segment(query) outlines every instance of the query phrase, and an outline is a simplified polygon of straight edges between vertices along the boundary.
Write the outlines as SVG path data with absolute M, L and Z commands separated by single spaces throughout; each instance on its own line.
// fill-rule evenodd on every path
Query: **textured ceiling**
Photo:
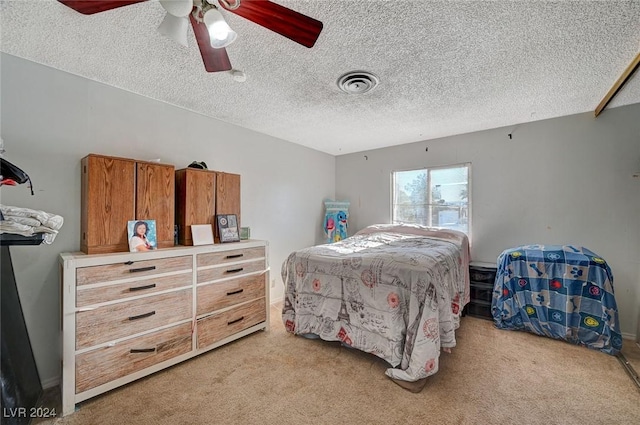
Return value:
M 189 47 L 182 46 L 156 32 L 165 10 L 154 0 L 89 16 L 82 15 L 53 0 L 1 0 L 1 51 L 181 107 L 253 130 L 336 155 L 521 123 L 593 110 L 640 50 L 640 1 L 433 1 L 277 0 L 278 3 L 324 22 L 324 28 L 314 48 L 308 49 L 229 12 L 222 12 L 239 37 L 227 50 L 233 66 L 247 74 L 246 83 L 235 82 L 229 72 L 206 73 L 190 27 Z M 375 90 L 361 95 L 345 94 L 336 87 L 336 80 L 345 72 L 362 69 L 378 75 L 381 83 Z M 640 75 L 635 75 L 608 107 L 640 103 Z

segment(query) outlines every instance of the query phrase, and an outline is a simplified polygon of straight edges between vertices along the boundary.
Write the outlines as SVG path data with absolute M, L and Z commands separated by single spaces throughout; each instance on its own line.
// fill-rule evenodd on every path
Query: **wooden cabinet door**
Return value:
M 241 200 L 241 176 L 237 174 L 233 174 L 221 172 L 216 172 L 216 214 L 235 214 L 237 218 L 238 228 L 240 228 L 241 224 L 240 206 Z M 215 232 L 216 238 L 220 237 L 216 226 Z
M 156 220 L 156 232 L 158 248 L 174 247 L 175 196 L 175 166 L 155 163 L 138 162 L 136 174 L 136 205 L 135 220 Z
M 191 225 L 196 224 L 214 224 L 215 206 L 215 201 L 216 173 L 212 171 L 188 168 L 176 171 L 176 217 L 179 228 L 179 243 L 182 245 L 193 245 L 191 230 Z
M 135 210 L 135 162 L 131 160 L 95 155 L 89 155 L 81 160 L 82 171 L 81 186 L 81 250 L 89 254 L 128 251 L 127 224 L 134 216 Z

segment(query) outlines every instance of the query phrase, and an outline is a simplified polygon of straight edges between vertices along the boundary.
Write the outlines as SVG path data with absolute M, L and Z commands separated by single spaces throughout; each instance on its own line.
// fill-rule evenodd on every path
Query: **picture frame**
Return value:
M 238 225 L 237 218 L 235 214 L 223 214 L 216 216 L 216 221 L 218 228 L 218 232 L 221 243 L 232 242 L 236 242 L 240 241 Z
M 157 249 L 156 222 L 155 220 L 130 220 L 127 225 L 127 230 L 130 252 L 143 252 Z
M 209 245 L 214 244 L 213 230 L 211 224 L 203 224 L 199 225 L 191 225 L 191 230 L 193 245 L 196 246 L 205 245 Z

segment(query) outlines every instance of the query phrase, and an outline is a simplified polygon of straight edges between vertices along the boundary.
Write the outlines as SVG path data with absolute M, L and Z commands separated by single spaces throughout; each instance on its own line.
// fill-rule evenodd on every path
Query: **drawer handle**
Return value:
M 235 320 L 231 321 L 226 324 L 231 325 L 238 322 L 242 321 L 244 318 L 244 316 L 241 316 L 241 317 Z
M 126 262 L 125 261 L 124 265 L 130 265 L 134 264 L 134 262 L 130 260 Z
M 240 253 L 240 254 L 227 255 L 226 258 L 227 259 L 231 259 L 236 258 L 243 257 L 244 254 Z
M 131 292 L 137 291 L 154 288 L 156 287 L 156 284 L 152 284 L 143 286 L 135 287 L 130 287 L 129 290 Z
M 139 353 L 148 353 L 155 352 L 156 350 L 156 348 L 145 348 L 143 349 L 130 349 L 130 353 L 132 354 Z
M 243 292 L 243 289 L 240 289 L 235 291 L 229 292 L 227 292 L 227 296 L 238 294 Z
M 145 267 L 134 269 L 129 269 L 130 274 L 131 273 L 148 271 L 155 270 L 156 266 L 148 266 L 150 267 Z
M 229 270 L 226 270 L 226 273 L 236 273 L 244 270 L 244 268 L 242 267 L 240 268 L 233 269 Z
M 144 318 L 152 316 L 156 314 L 155 310 L 147 313 L 135 316 L 131 316 L 127 319 L 131 321 Z

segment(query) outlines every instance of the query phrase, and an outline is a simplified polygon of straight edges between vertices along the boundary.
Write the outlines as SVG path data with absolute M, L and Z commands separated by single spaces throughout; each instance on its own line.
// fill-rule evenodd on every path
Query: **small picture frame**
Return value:
M 157 249 L 156 223 L 155 220 L 134 220 L 129 222 L 127 227 L 129 246 L 130 252 L 143 252 Z
M 217 215 L 216 218 L 220 240 L 221 243 L 230 242 L 236 242 L 240 241 L 237 219 L 235 214 L 225 214 L 221 215 Z
M 212 226 L 211 224 L 203 224 L 201 225 L 191 225 L 191 230 L 193 245 L 196 246 L 205 245 L 209 245 L 214 244 L 214 240 Z

